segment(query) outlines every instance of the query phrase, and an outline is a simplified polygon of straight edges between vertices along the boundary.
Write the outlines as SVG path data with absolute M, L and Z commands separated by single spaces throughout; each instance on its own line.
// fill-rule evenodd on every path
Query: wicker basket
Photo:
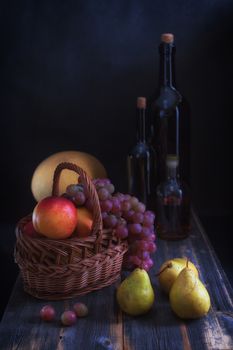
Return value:
M 94 290 L 100 289 L 111 284 L 119 278 L 124 254 L 127 250 L 127 243 L 116 238 L 113 230 L 102 228 L 102 220 L 98 196 L 95 187 L 84 171 L 76 165 L 71 163 L 62 163 L 57 166 L 54 174 L 52 195 L 58 195 L 59 191 L 59 180 L 62 169 L 67 169 L 75 171 L 79 175 L 86 192 L 91 200 L 93 205 L 93 223 L 91 235 L 85 238 L 78 238 L 74 236 L 61 240 L 42 237 L 30 237 L 24 233 L 24 227 L 31 219 L 31 214 L 20 220 L 16 228 L 16 242 L 14 254 L 16 262 L 20 269 L 23 281 L 25 291 L 38 298 L 50 300 L 56 300 L 69 298 L 88 293 Z

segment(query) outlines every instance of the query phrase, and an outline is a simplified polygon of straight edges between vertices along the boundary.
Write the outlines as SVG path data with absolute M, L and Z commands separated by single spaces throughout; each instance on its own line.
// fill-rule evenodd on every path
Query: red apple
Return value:
M 25 224 L 23 229 L 23 233 L 30 237 L 36 237 L 37 235 L 36 231 L 33 225 L 32 221 L 29 221 L 29 222 Z
M 35 230 L 45 236 L 50 238 L 61 239 L 69 237 L 73 232 L 77 224 L 77 209 L 73 203 L 69 200 L 63 197 L 59 197 L 51 196 L 43 199 L 37 204 L 33 211 L 32 220 Z
M 41 236 L 42 235 L 37 232 L 36 231 L 33 225 L 32 221 L 30 221 L 24 225 L 23 229 L 23 233 L 28 236 L 32 238 L 40 238 Z

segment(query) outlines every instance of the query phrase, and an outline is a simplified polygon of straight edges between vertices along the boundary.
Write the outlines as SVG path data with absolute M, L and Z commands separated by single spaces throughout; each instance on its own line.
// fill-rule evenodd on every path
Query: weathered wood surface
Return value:
M 191 236 L 186 240 L 175 242 L 157 241 L 158 249 L 154 256 L 155 265 L 151 271 L 150 275 L 155 292 L 155 302 L 151 311 L 146 315 L 138 317 L 131 317 L 121 313 L 115 301 L 116 284 L 81 297 L 65 301 L 52 302 L 57 312 L 57 321 L 50 323 L 41 322 L 38 315 L 41 308 L 47 301 L 38 300 L 26 294 L 23 290 L 21 279 L 17 280 L 11 297 L 2 319 L 0 327 L 0 350 L 69 350 L 78 349 L 82 350 L 105 349 L 98 344 L 98 338 L 102 336 L 109 338 L 113 344 L 111 349 L 118 350 L 172 350 L 233 350 L 233 292 L 229 282 L 209 242 L 197 216 L 193 213 L 193 227 Z M 197 265 L 200 275 L 210 294 L 212 306 L 207 316 L 197 320 L 183 321 L 176 317 L 171 310 L 168 299 L 160 290 L 155 275 L 160 265 L 168 258 L 186 256 Z M 73 327 L 62 327 L 59 321 L 59 316 L 65 309 L 69 309 L 75 301 L 83 301 L 88 305 L 90 313 L 87 318 L 79 319 Z

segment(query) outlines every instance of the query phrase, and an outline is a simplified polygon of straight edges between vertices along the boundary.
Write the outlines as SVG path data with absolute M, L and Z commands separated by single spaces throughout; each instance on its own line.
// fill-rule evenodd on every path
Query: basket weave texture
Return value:
M 50 239 L 42 236 L 36 237 L 31 237 L 24 233 L 24 228 L 27 223 L 31 221 L 31 214 L 20 220 L 16 228 L 16 241 L 14 253 L 15 260 L 20 269 L 23 281 L 25 291 L 38 298 L 50 300 L 57 300 L 70 298 L 100 289 L 111 284 L 117 280 L 120 276 L 124 254 L 125 254 L 128 248 L 126 241 L 122 241 L 116 237 L 113 229 L 103 229 L 102 224 L 102 218 L 98 196 L 94 185 L 83 169 L 72 163 L 65 162 L 59 164 L 55 170 L 54 174 L 52 195 L 59 195 L 59 180 L 62 169 L 68 169 L 74 171 L 79 175 L 85 191 L 92 204 L 93 210 L 93 222 L 91 235 L 85 238 L 79 238 L 73 235 L 65 239 Z

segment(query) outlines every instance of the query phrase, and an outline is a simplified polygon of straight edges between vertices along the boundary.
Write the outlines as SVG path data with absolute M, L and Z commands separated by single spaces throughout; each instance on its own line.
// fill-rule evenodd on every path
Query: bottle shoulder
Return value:
M 128 155 L 131 156 L 136 156 L 134 155 L 141 156 L 149 156 L 151 151 L 150 147 L 147 143 L 143 142 L 138 142 L 130 151 Z
M 174 179 L 168 179 L 160 183 L 157 187 L 157 195 L 162 196 L 167 196 L 172 194 L 174 196 L 182 197 L 182 196 L 187 194 L 187 188 L 185 184 L 178 179 L 176 178 Z
M 177 106 L 182 102 L 182 97 L 178 90 L 175 87 L 171 86 L 161 86 L 156 97 L 154 99 L 152 103 L 152 109 L 158 109 L 168 110 L 173 109 Z

